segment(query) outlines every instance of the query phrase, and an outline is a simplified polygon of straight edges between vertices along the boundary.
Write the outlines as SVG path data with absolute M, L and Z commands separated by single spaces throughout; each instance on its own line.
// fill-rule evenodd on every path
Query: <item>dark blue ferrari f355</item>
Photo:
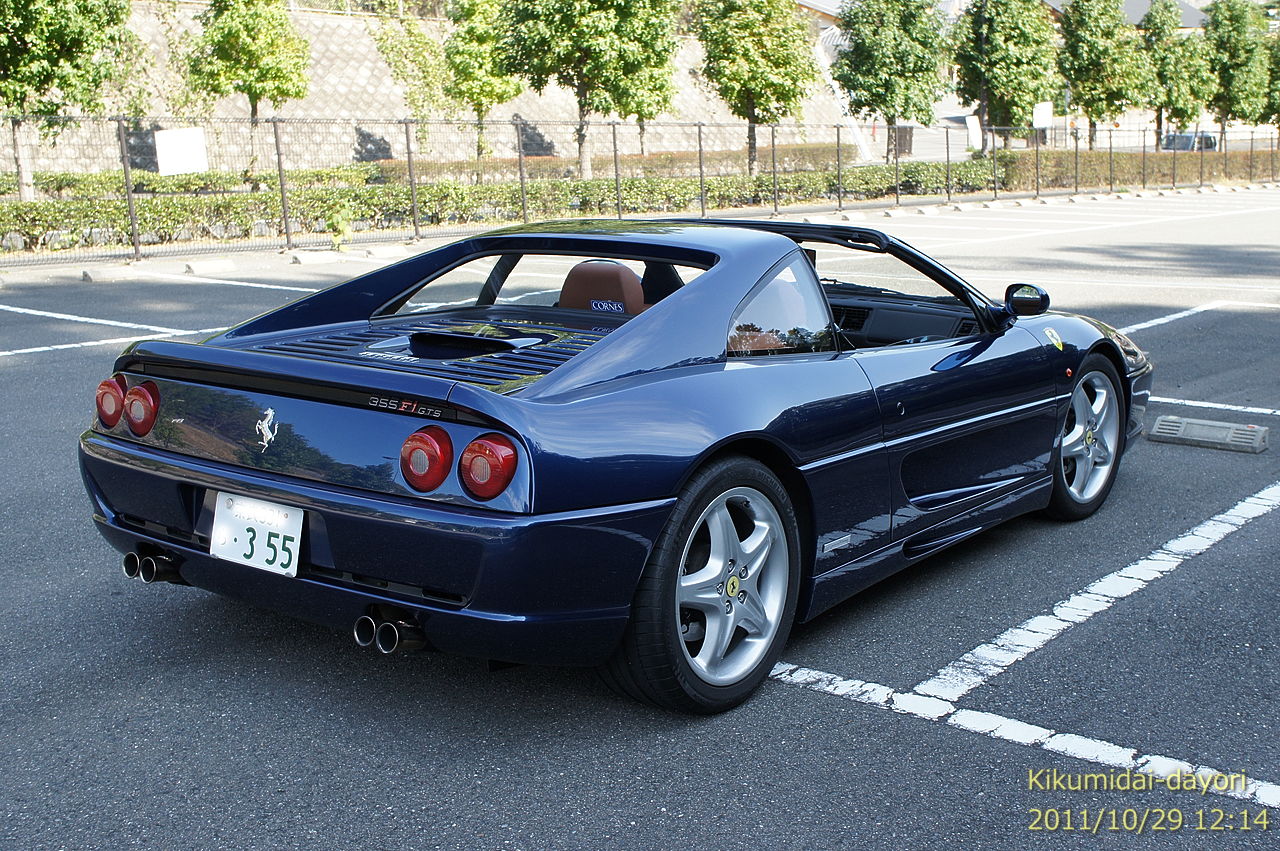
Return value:
M 1048 296 L 1035 285 L 1013 285 L 998 305 L 910 246 L 873 229 L 747 221 L 578 222 L 514 227 L 455 242 L 291 303 L 198 344 L 157 341 L 132 345 L 96 391 L 97 420 L 80 441 L 81 466 L 100 532 L 124 555 L 124 574 L 151 582 L 189 584 L 352 631 L 356 642 L 386 652 L 430 648 L 500 661 L 598 666 L 612 687 L 677 711 L 717 712 L 742 702 L 770 671 L 793 627 L 906 565 L 1021 513 L 1040 510 L 1062 519 L 1085 518 L 1106 499 L 1127 441 L 1141 430 L 1153 366 L 1126 336 L 1097 321 L 1048 310 Z

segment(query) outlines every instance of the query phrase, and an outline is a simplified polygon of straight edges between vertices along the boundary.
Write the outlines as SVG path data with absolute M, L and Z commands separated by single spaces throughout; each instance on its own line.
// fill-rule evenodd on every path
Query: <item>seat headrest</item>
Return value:
M 611 260 L 588 260 L 575 265 L 566 276 L 559 298 L 559 307 L 589 310 L 607 313 L 636 315 L 644 310 L 645 304 L 640 278 L 626 266 Z

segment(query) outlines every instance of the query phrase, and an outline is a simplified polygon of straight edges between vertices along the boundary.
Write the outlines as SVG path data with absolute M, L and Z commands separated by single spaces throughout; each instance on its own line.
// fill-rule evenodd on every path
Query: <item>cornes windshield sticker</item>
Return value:
M 599 299 L 594 299 L 590 301 L 591 310 L 595 311 L 619 313 L 625 313 L 625 304 L 619 301 Z

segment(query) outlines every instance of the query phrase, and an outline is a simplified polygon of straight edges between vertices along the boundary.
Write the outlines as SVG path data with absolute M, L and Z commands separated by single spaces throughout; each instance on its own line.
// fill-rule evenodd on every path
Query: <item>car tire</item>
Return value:
M 1102 354 L 1087 355 L 1080 365 L 1062 428 L 1059 432 L 1053 455 L 1053 491 L 1046 513 L 1052 518 L 1070 521 L 1080 520 L 1093 514 L 1105 501 L 1114 483 L 1118 467 L 1125 448 L 1126 424 L 1126 407 L 1118 373 L 1111 361 Z
M 620 693 L 675 711 L 710 715 L 730 709 L 745 700 L 768 675 L 786 642 L 794 618 L 800 578 L 800 547 L 796 516 L 785 487 L 767 467 L 751 459 L 736 456 L 715 461 L 696 473 L 682 490 L 672 514 L 649 559 L 633 601 L 631 617 L 620 646 L 601 672 L 604 681 Z

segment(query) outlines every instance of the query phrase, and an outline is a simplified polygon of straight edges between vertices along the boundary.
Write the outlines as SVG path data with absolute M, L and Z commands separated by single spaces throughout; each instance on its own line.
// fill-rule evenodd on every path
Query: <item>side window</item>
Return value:
M 730 325 L 727 346 L 728 355 L 732 357 L 762 356 L 829 351 L 835 350 L 830 313 L 826 300 L 818 288 L 812 269 L 805 258 L 797 256 L 768 282 L 755 290 L 738 310 Z

